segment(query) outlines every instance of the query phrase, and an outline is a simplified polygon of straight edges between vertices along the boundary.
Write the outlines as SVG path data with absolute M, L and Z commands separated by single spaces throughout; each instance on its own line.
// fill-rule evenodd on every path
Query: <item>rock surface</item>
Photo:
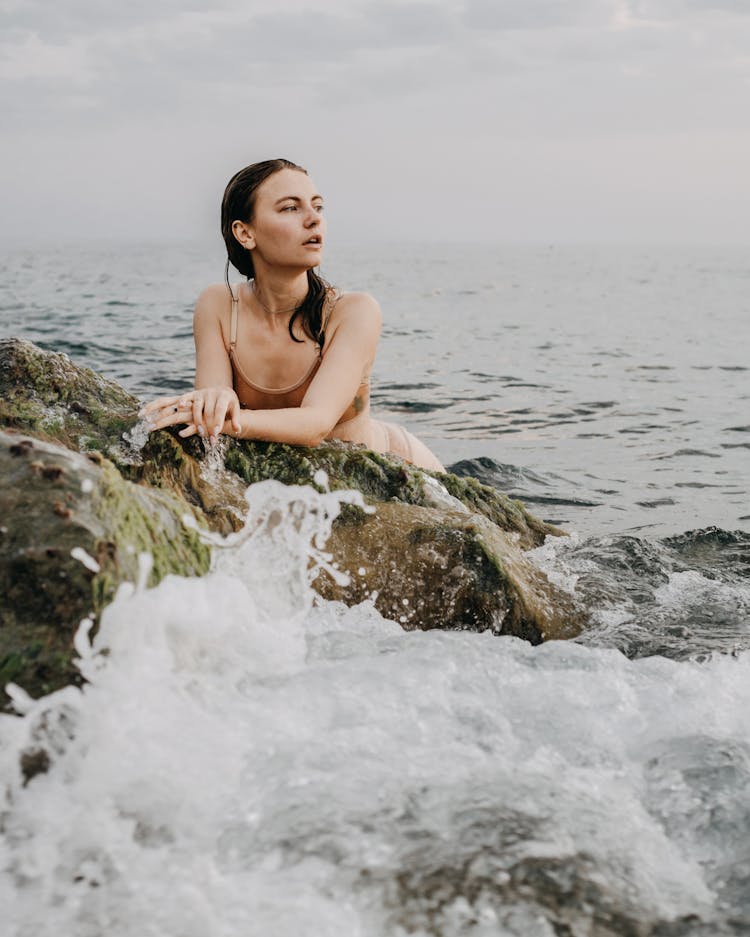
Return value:
M 137 578 L 137 552 L 153 553 L 152 583 L 170 571 L 193 576 L 209 569 L 208 550 L 180 520 L 187 512 L 211 530 L 226 533 L 240 526 L 246 510 L 245 485 L 271 477 L 289 484 L 311 484 L 319 469 L 326 471 L 331 489 L 356 488 L 376 510 L 373 515 L 348 506 L 336 522 L 328 547 L 339 567 L 354 573 L 343 587 L 322 572 L 315 585 L 321 595 L 353 604 L 373 596 L 378 609 L 407 628 L 488 629 L 534 641 L 572 636 L 580 631 L 586 616 L 524 556 L 524 551 L 541 544 L 547 535 L 563 533 L 529 514 L 521 504 L 472 479 L 425 473 L 398 459 L 334 441 L 314 449 L 227 439 L 210 452 L 199 438 L 184 440 L 166 430 L 147 436 L 137 418 L 138 401 L 116 384 L 56 353 L 46 352 L 23 340 L 0 341 L 0 471 L 3 477 L 0 542 L 0 688 L 11 679 L 32 692 L 46 692 L 73 679 L 71 638 L 82 616 L 99 613 L 120 581 Z M 82 548 L 102 567 L 96 572 L 69 555 L 74 545 Z
M 503 530 L 481 515 L 454 510 L 389 502 L 378 504 L 375 514 L 367 515 L 360 511 L 347 512 L 335 525 L 329 547 L 339 567 L 351 573 L 348 585 L 339 587 L 325 571 L 320 574 L 315 588 L 325 597 L 355 604 L 376 595 L 375 605 L 384 616 L 400 622 L 405 629 L 463 629 L 511 634 L 538 644 L 548 638 L 571 638 L 580 631 L 581 614 L 567 594 L 554 589 L 543 574 L 526 558 L 519 546 L 520 534 Z
M 128 483 L 96 450 L 86 455 L 15 432 L 0 431 L 0 519 L 0 686 L 16 681 L 34 695 L 45 693 L 77 678 L 72 662 L 72 638 L 82 618 L 95 617 L 112 598 L 119 582 L 139 580 L 139 554 L 146 553 L 153 557 L 149 583 L 154 584 L 167 574 L 200 575 L 208 570 L 211 555 L 196 533 L 181 522 L 182 515 L 195 512 L 172 492 Z

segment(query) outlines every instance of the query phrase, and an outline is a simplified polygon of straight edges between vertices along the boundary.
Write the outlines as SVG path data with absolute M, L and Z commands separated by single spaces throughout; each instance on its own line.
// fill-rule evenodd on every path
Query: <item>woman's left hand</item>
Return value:
M 179 396 L 160 398 L 143 407 L 139 414 L 147 420 L 151 431 L 164 428 L 171 425 L 188 424 L 178 434 L 183 437 L 188 437 L 197 433 L 203 437 L 208 437 L 213 444 L 221 431 L 239 435 L 241 428 L 239 420 L 240 406 L 236 393 L 228 388 L 206 388 L 185 393 Z

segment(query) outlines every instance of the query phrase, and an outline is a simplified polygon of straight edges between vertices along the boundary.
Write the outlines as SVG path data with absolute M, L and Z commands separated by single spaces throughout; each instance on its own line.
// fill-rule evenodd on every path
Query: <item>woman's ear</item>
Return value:
M 254 236 L 247 224 L 238 220 L 233 221 L 231 230 L 235 238 L 241 245 L 245 249 L 250 250 L 255 247 L 255 241 Z

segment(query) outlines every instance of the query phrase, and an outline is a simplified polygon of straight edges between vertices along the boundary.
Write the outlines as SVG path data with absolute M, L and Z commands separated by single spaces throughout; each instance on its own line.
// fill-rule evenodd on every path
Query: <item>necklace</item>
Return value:
M 253 280 L 251 289 L 254 296 L 261 308 L 270 315 L 281 315 L 290 313 L 297 310 L 301 301 L 290 308 L 282 310 L 271 310 L 261 299 L 257 291 L 255 280 Z

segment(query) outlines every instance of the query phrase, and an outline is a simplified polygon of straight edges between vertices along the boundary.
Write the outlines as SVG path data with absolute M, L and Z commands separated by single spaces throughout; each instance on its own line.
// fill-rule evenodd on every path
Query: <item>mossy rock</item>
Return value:
M 452 629 L 486 631 L 517 636 L 536 644 L 548 639 L 572 637 L 580 633 L 585 617 L 568 594 L 554 587 L 518 548 L 519 534 L 503 531 L 480 515 L 391 502 L 378 504 L 374 513 L 347 512 L 334 529 L 327 548 L 339 570 L 348 574 L 349 582 L 340 586 L 325 572 L 319 573 L 316 589 L 324 597 L 352 605 L 369 599 L 384 616 L 401 623 L 406 630 Z
M 172 493 L 133 485 L 122 478 L 113 465 L 96 452 L 86 456 L 22 434 L 0 431 L 0 518 L 0 693 L 8 681 L 17 682 L 33 694 L 42 694 L 79 679 L 72 662 L 72 638 L 82 618 L 96 616 L 112 598 L 119 583 L 138 579 L 138 555 L 145 551 L 154 558 L 149 583 L 155 584 L 168 574 L 199 575 L 208 571 L 211 556 L 195 530 L 187 528 L 180 519 L 188 512 L 202 522 L 201 515 Z M 100 568 L 96 571 L 70 555 L 75 548 L 81 548 Z
M 13 338 L 0 340 L 0 425 L 18 428 L 39 438 L 53 440 L 74 449 L 96 449 L 106 452 L 110 446 L 118 444 L 124 432 L 133 426 L 137 419 L 138 401 L 119 385 L 88 368 L 74 364 L 67 355 L 43 350 L 27 340 Z
M 335 440 L 314 448 L 227 439 L 210 451 L 199 437 L 184 440 L 174 430 L 146 434 L 138 424 L 138 401 L 118 385 L 56 353 L 45 351 L 24 340 L 0 340 L 0 426 L 6 426 L 0 464 L 4 485 L 0 539 L 0 583 L 5 601 L 0 616 L 0 684 L 16 679 L 33 692 L 44 692 L 77 677 L 71 663 L 71 639 L 81 617 L 99 612 L 121 580 L 137 578 L 136 554 L 143 550 L 154 555 L 153 583 L 169 572 L 195 576 L 209 569 L 208 551 L 179 520 L 188 511 L 214 531 L 227 532 L 240 526 L 246 513 L 245 486 L 271 477 L 287 484 L 317 485 L 316 476 L 323 469 L 330 489 L 357 489 L 376 510 L 373 516 L 348 505 L 336 521 L 329 546 L 340 566 L 353 572 L 349 587 L 338 587 L 322 573 L 316 585 L 322 595 L 354 603 L 377 594 L 376 607 L 408 628 L 467 628 L 512 634 L 534 641 L 577 634 L 586 617 L 525 558 L 523 552 L 562 532 L 532 516 L 522 504 L 473 479 L 423 471 L 399 459 Z M 80 546 L 101 565 L 96 575 L 70 556 L 72 546 Z M 81 482 L 91 481 L 92 493 L 83 498 Z M 21 523 L 26 511 L 33 523 Z M 19 433 L 30 434 L 29 446 Z

